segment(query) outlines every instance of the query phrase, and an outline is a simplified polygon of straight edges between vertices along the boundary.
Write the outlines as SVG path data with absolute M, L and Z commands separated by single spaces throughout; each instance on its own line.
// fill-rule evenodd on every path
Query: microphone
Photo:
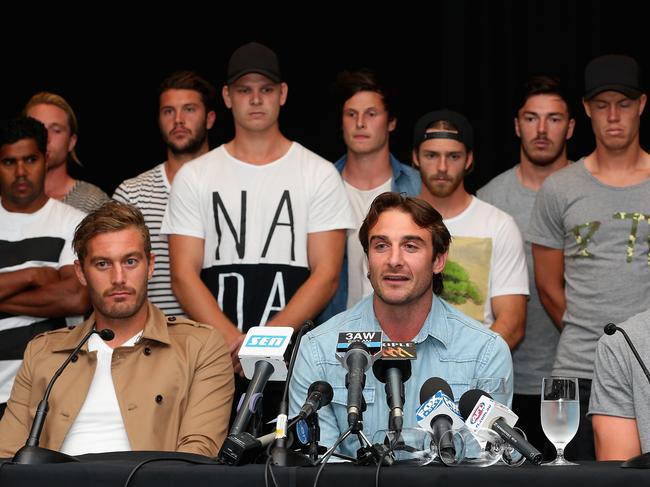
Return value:
M 271 453 L 273 464 L 281 466 L 298 466 L 303 465 L 307 462 L 303 457 L 287 450 L 287 427 L 289 407 L 288 400 L 288 391 L 296 359 L 303 336 L 315 326 L 311 320 L 307 320 L 300 328 L 297 334 L 292 350 L 287 373 L 286 380 L 276 422 L 276 427 L 274 435 L 275 439 L 275 444 Z M 332 391 L 330 398 L 334 395 Z
M 332 387 L 328 382 L 322 381 L 316 381 L 309 386 L 307 399 L 301 408 L 298 414 L 298 417 L 305 419 L 321 408 L 329 404 L 333 398 L 333 391 Z
M 246 378 L 251 379 L 228 436 L 242 433 L 247 427 L 251 417 L 255 400 L 262 392 L 268 381 L 284 381 L 287 376 L 287 368 L 284 357 L 294 330 L 290 327 L 261 327 L 257 326 L 249 329 L 238 354 Z
M 366 404 L 363 395 L 363 389 L 365 385 L 366 371 L 372 363 L 373 357 L 370 353 L 368 348 L 363 342 L 355 341 L 350 344 L 347 349 L 341 362 L 348 372 L 345 377 L 346 387 L 348 389 L 347 404 L 348 426 L 355 427 L 360 419 L 362 413 L 366 408 Z
M 616 331 L 620 331 L 622 334 L 632 352 L 649 382 L 650 382 L 650 373 L 642 360 L 641 356 L 640 356 L 625 330 L 622 328 L 617 326 L 613 323 L 608 323 L 604 328 L 605 334 L 612 336 Z
M 455 457 L 455 448 L 451 436 L 446 433 L 452 429 L 457 429 L 463 427 L 464 423 L 454 402 L 454 397 L 450 386 L 446 381 L 438 377 L 431 377 L 423 384 L 420 390 L 420 406 L 416 411 L 416 420 L 421 428 L 431 432 L 436 445 L 439 445 L 439 454 Z
M 403 430 L 403 407 L 405 399 L 405 393 L 404 382 L 408 381 L 411 375 L 411 363 L 409 359 L 404 360 L 386 359 L 382 352 L 382 358 L 374 362 L 373 367 L 373 372 L 377 380 L 385 384 L 386 399 L 390 410 L 388 429 L 397 432 Z
M 461 416 L 465 419 L 465 423 L 476 436 L 481 437 L 481 429 L 490 429 L 496 432 L 508 443 L 532 463 L 536 465 L 540 464 L 543 458 L 542 454 L 518 432 L 512 428 L 518 419 L 517 415 L 505 406 L 497 402 L 487 393 L 479 389 L 474 389 L 464 393 L 459 402 Z
M 47 387 L 43 397 L 38 406 L 35 415 L 29 435 L 25 445 L 21 449 L 17 451 L 12 461 L 19 464 L 65 463 L 63 462 L 79 461 L 71 456 L 56 451 L 38 447 L 41 434 L 49 408 L 49 397 L 54 384 L 63 371 L 93 334 L 98 334 L 104 341 L 111 341 L 114 337 L 114 332 L 110 329 L 106 329 L 98 330 L 93 327 L 83 338 L 54 374 Z

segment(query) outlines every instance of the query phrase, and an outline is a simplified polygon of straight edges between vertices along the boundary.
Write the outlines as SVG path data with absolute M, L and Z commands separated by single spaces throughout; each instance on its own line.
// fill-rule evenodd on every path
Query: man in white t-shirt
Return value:
M 183 311 L 172 291 L 167 236 L 159 233 L 169 197 L 172 182 L 179 169 L 187 162 L 209 151 L 208 131 L 212 128 L 216 117 L 213 107 L 215 89 L 208 81 L 191 71 L 180 71 L 172 74 L 163 81 L 159 90 L 159 107 L 158 120 L 162 136 L 167 148 L 167 157 L 166 161 L 135 177 L 122 182 L 113 195 L 113 199 L 122 202 L 132 204 L 142 211 L 151 234 L 153 252 L 156 256 L 156 265 L 152 278 L 148 284 L 148 298 L 167 315 L 176 316 L 183 315 Z
M 261 44 L 249 43 L 234 51 L 228 66 L 227 82 L 222 91 L 225 104 L 232 111 L 236 135 L 231 141 L 184 165 L 175 177 L 162 229 L 169 237 L 173 290 L 184 310 L 195 320 L 210 324 L 222 333 L 229 347 L 235 371 L 242 372 L 237 354 L 246 332 L 252 326 L 299 326 L 316 316 L 326 305 L 336 290 L 343 257 L 346 229 L 355 227 L 341 179 L 332 164 L 284 136 L 279 129 L 278 115 L 287 98 L 288 86 L 282 80 L 276 53 Z M 269 398 L 269 384 L 264 398 L 266 418 L 275 417 L 280 398 Z M 245 390 L 246 382 L 238 381 L 238 393 Z
M 0 413 L 1 417 L 17 372 L 20 366 L 27 343 L 39 333 L 64 326 L 66 318 L 84 314 L 89 308 L 88 296 L 75 276 L 73 267 L 74 257 L 71 246 L 74 229 L 84 216 L 83 212 L 47 196 L 44 190 L 46 171 L 47 130 L 42 123 L 32 118 L 22 117 L 5 122 L 0 131 L 0 192 L 2 196 L 0 207 Z
M 452 236 L 448 263 L 444 273 L 444 298 L 462 311 L 480 321 L 502 336 L 512 350 L 524 337 L 527 296 L 529 292 L 527 271 L 522 238 L 513 217 L 469 194 L 464 187 L 464 178 L 473 166 L 473 130 L 467 119 L 459 113 L 447 110 L 440 110 L 425 114 L 417 122 L 414 129 L 413 162 L 420 171 L 423 185 L 420 196 L 440 212 Z

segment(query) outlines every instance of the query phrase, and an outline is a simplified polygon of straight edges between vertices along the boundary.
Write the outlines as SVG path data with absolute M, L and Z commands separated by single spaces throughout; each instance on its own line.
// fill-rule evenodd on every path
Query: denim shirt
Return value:
M 421 189 L 421 180 L 419 171 L 402 163 L 390 153 L 390 161 L 392 172 L 392 176 L 391 191 L 405 193 L 409 196 L 419 196 Z M 347 306 L 348 292 L 348 274 L 347 245 L 346 249 L 339 280 L 339 284 L 336 293 L 327 306 L 321 313 L 317 319 L 317 323 L 322 323 L 339 313 L 346 310 Z M 347 155 L 344 155 L 334 163 L 337 170 L 342 174 L 344 168 L 347 161 Z
M 456 402 L 469 388 L 472 378 L 503 378 L 507 395 L 492 394 L 494 399 L 510 406 L 512 399 L 513 376 L 511 355 L 507 345 L 503 339 L 480 323 L 461 313 L 443 300 L 434 295 L 431 309 L 419 333 L 415 338 L 417 358 L 412 364 L 412 375 L 405 385 L 404 427 L 417 427 L 415 411 L 420 405 L 420 390 L 424 382 L 431 377 L 441 377 L 450 384 Z M 380 326 L 374 314 L 372 295 L 363 299 L 352 308 L 338 315 L 306 335 L 301 344 L 290 384 L 290 410 L 293 416 L 297 413 L 307 397 L 308 388 L 314 381 L 325 380 L 333 386 L 334 395 L 331 404 L 321 409 L 319 415 L 321 433 L 320 444 L 329 447 L 333 445 L 340 434 L 347 430 L 347 390 L 345 386 L 346 371 L 336 358 L 335 353 L 339 333 L 353 331 L 381 331 Z M 370 368 L 366 374 L 366 381 L 363 393 L 368 408 L 363 414 L 363 432 L 372 441 L 374 432 L 387 429 L 389 414 L 384 384 L 377 380 Z M 339 448 L 342 453 L 354 456 L 360 445 L 355 435 L 350 435 Z

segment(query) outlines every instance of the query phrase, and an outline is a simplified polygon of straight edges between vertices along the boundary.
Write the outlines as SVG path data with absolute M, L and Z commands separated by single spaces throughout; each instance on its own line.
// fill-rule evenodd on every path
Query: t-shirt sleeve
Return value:
M 331 166 L 321 166 L 320 170 L 316 173 L 315 190 L 310 202 L 309 214 L 308 233 L 312 233 L 340 229 L 354 229 L 355 227 L 353 216 L 347 195 L 340 176 L 332 164 Z
M 173 182 L 167 207 L 165 213 L 160 233 L 163 234 L 174 234 L 190 236 L 205 239 L 205 227 L 201 218 L 201 208 L 198 182 L 194 176 L 194 168 L 185 165 L 176 175 Z
M 562 195 L 554 183 L 554 178 L 550 177 L 542 186 L 536 197 L 536 198 L 526 236 L 527 241 L 554 249 L 562 249 L 564 245 L 563 211 L 561 207 Z
M 132 201 L 130 201 L 126 187 L 124 182 L 123 181 L 116 189 L 112 197 L 113 200 L 123 203 L 132 204 Z
M 626 359 L 629 355 L 623 348 L 623 338 L 618 334 L 614 336 L 604 335 L 599 341 L 597 346 L 595 364 L 588 415 L 596 414 L 626 418 L 635 418 L 635 413 L 629 364 Z
M 72 244 L 76 228 L 86 215 L 82 212 L 72 208 L 72 210 L 66 218 L 68 227 L 66 228 L 65 237 L 65 242 L 60 254 L 59 257 L 58 267 L 60 268 L 67 265 L 73 265 L 76 257 Z
M 494 252 L 490 277 L 490 297 L 518 294 L 523 295 L 529 295 L 529 283 L 524 246 L 521 234 L 513 218 L 508 216 L 501 225 L 494 242 Z

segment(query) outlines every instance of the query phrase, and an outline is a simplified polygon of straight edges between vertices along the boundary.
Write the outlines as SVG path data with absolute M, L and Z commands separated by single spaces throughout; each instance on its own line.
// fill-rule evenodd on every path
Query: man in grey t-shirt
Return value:
M 570 113 L 570 107 L 557 79 L 546 76 L 534 76 L 524 84 L 514 120 L 516 134 L 521 139 L 519 164 L 496 177 L 477 192 L 479 198 L 510 214 L 514 218 L 522 233 L 526 231 L 538 190 L 548 176 L 568 165 L 566 143 L 572 136 L 575 122 Z M 518 425 L 526 432 L 529 442 L 541 449 L 545 439 L 540 420 L 540 390 L 542 377 L 550 375 L 560 332 L 543 308 L 534 284 L 533 262 L 530 244 L 525 245 L 530 294 L 527 309 L 525 338 L 513 351 L 514 381 L 513 409 L 519 416 Z
M 650 385 L 633 353 L 620 332 L 610 336 L 603 335 L 598 342 L 589 410 L 588 414 L 592 419 L 595 436 L 596 455 L 598 460 L 625 460 L 641 453 L 650 451 Z M 650 356 L 650 309 L 629 319 L 621 326 L 626 332 L 642 358 Z
M 595 457 L 591 423 L 586 417 L 590 393 L 596 344 L 607 321 L 620 322 L 635 314 L 650 308 L 650 270 L 647 245 L 649 235 L 647 221 L 650 202 L 650 155 L 641 149 L 639 141 L 640 116 L 645 108 L 646 96 L 641 90 L 638 65 L 631 57 L 610 55 L 597 58 L 590 62 L 585 71 L 586 92 L 582 103 L 591 121 L 597 145 L 594 152 L 548 178 L 539 191 L 527 235 L 532 243 L 537 287 L 543 305 L 558 326 L 563 327 L 553 369 L 554 375 L 579 377 L 581 417 L 578 433 L 565 452 L 568 459 L 591 459 Z

